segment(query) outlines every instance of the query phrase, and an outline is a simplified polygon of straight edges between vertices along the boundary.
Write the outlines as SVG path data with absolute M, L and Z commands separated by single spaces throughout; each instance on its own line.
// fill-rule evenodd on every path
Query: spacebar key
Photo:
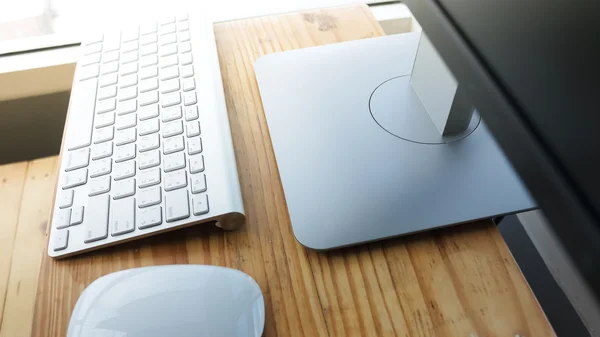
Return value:
M 88 205 L 86 209 L 86 216 L 84 222 L 84 242 L 88 243 L 107 238 L 108 234 L 109 206 L 110 195 L 105 193 L 101 195 L 89 198 L 88 201 Z
M 71 101 L 69 107 L 69 113 L 66 142 L 66 146 L 68 150 L 72 150 L 82 148 L 91 144 L 92 129 L 93 125 L 95 107 L 97 84 L 97 79 L 93 79 L 76 83 L 71 95 Z

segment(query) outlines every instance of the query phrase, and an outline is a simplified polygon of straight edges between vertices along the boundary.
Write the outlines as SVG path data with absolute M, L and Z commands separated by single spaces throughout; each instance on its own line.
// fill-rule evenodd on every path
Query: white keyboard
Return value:
M 185 16 L 169 16 L 162 20 L 148 22 L 91 36 L 82 43 L 82 54 L 75 74 L 61 154 L 61 162 L 48 249 L 48 254 L 53 257 L 62 257 L 202 222 L 216 221 L 218 226 L 232 230 L 243 224 L 245 218 L 224 97 L 212 22 Z

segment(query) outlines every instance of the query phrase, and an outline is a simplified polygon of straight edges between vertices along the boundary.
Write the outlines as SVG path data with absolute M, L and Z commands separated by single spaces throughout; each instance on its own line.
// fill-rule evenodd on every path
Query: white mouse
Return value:
M 171 265 L 130 269 L 113 273 L 97 279 L 86 288 L 79 298 L 72 314 L 68 328 L 67 337 L 125 336 L 130 337 L 162 337 L 166 336 L 189 337 L 215 336 L 222 337 L 259 337 L 263 334 L 265 316 L 264 301 L 260 288 L 250 276 L 240 271 L 222 267 L 199 265 Z

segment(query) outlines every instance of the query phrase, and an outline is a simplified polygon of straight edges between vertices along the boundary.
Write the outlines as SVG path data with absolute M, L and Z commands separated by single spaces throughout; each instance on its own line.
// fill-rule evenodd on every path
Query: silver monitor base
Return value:
M 313 249 L 329 249 L 397 236 L 535 208 L 535 204 L 476 112 L 466 131 L 452 136 L 441 136 L 408 82 L 412 70 L 419 37 L 411 33 L 349 42 L 267 55 L 256 61 L 255 69 L 265 112 L 295 236 L 300 243 Z

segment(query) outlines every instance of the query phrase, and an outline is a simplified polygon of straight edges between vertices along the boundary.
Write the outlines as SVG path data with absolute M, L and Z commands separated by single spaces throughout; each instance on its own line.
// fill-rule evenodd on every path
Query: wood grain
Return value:
M 26 162 L 18 163 L 0 166 L 0 213 L 2 216 L 0 219 L 0 333 L 2 329 L 2 319 L 4 310 L 6 295 L 6 290 L 8 285 L 11 266 L 13 249 L 15 241 L 15 234 L 17 230 L 21 201 L 28 165 Z
M 39 271 L 41 262 L 46 250 L 46 233 L 49 210 L 55 185 L 55 175 L 56 157 L 31 161 L 27 166 L 25 179 L 22 189 L 22 196 L 17 193 L 12 196 L 20 201 L 18 220 L 14 237 L 8 281 L 5 290 L 4 309 L 0 337 L 30 336 L 34 313 L 32 309 L 35 303 Z M 2 199 L 11 196 L 2 191 Z
M 216 24 L 215 28 L 226 98 L 248 224 L 238 231 L 226 232 L 207 226 L 197 226 L 136 241 L 63 260 L 55 261 L 43 254 L 37 289 L 33 329 L 29 335 L 31 309 L 21 317 L 11 316 L 15 326 L 21 326 L 22 330 L 14 332 L 13 336 L 65 336 L 71 311 L 84 288 L 95 279 L 114 271 L 141 266 L 194 263 L 226 266 L 242 270 L 255 278 L 264 294 L 266 314 L 265 336 L 515 336 L 552 336 L 553 332 L 497 230 L 489 221 L 399 239 L 323 253 L 305 249 L 294 238 L 253 70 L 253 64 L 257 58 L 268 53 L 383 35 L 382 31 L 366 6 L 347 7 L 250 19 Z M 35 207 L 50 207 L 50 199 Z M 37 268 L 35 261 L 29 261 L 27 269 Z

